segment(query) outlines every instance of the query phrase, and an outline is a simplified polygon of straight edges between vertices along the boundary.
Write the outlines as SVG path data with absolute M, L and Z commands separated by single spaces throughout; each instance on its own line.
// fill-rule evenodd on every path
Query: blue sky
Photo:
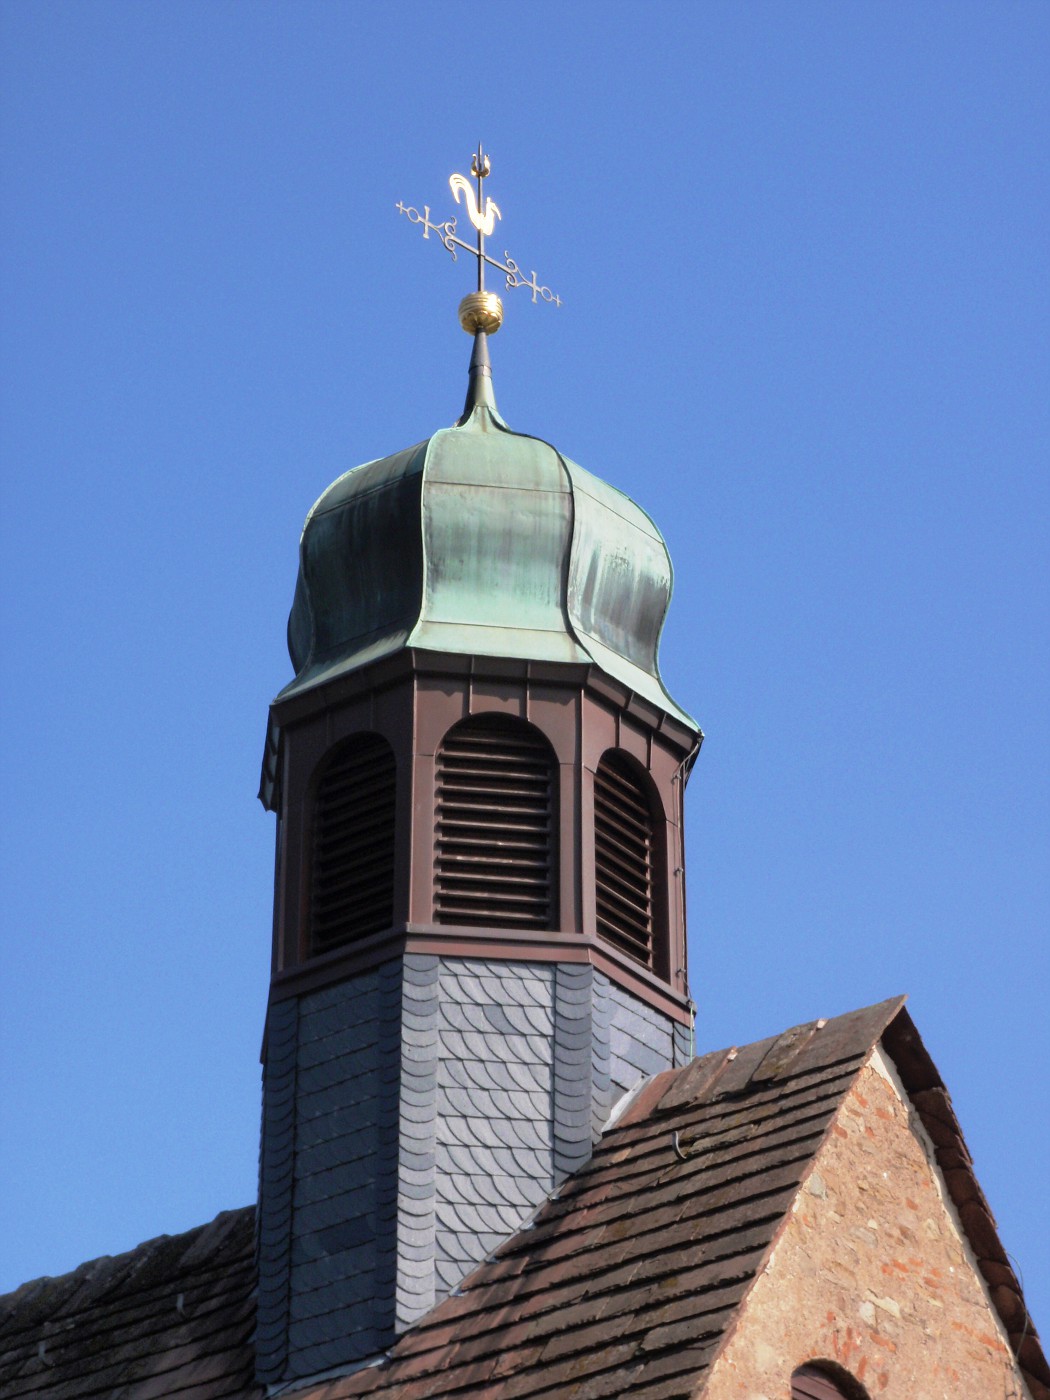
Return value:
M 290 675 L 283 637 L 305 510 L 336 474 L 447 426 L 461 407 L 469 348 L 454 315 L 471 275 L 395 213 L 396 200 L 454 213 L 447 182 L 482 137 L 492 153 L 501 245 L 564 297 L 558 309 L 509 292 L 505 326 L 492 343 L 498 404 L 511 426 L 540 435 L 638 500 L 665 530 L 677 584 L 661 656 L 666 681 L 708 735 L 688 793 L 691 975 L 701 1049 L 737 1043 L 903 992 L 950 1089 L 1006 1246 L 1019 1261 L 1036 1321 L 1050 1326 L 1048 831 L 1048 73 L 1050 10 L 1043 4 L 362 5 L 332 2 L 0 5 L 2 186 L 3 876 L 7 924 L 2 965 L 0 1290 L 253 1200 L 272 885 L 272 821 L 255 802 L 267 703 Z

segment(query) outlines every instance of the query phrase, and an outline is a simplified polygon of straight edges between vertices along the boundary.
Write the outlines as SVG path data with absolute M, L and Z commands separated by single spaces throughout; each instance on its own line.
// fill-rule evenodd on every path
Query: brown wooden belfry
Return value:
M 274 704 L 281 735 L 280 811 L 273 992 L 278 997 L 344 977 L 405 950 L 536 961 L 589 962 L 659 1010 L 686 1024 L 689 1012 L 686 976 L 681 795 L 683 767 L 695 749 L 695 735 L 594 668 L 407 652 L 325 688 Z M 347 917 L 341 934 L 330 930 L 350 895 L 324 863 L 333 859 L 330 808 L 342 796 L 352 803 L 344 818 L 357 833 L 359 853 L 346 856 L 343 875 L 364 878 L 357 926 Z M 381 870 L 393 869 L 391 919 L 381 928 L 371 927 L 381 896 Z M 357 765 L 369 786 L 355 805 L 346 790 Z M 393 759 L 379 776 L 376 754 Z

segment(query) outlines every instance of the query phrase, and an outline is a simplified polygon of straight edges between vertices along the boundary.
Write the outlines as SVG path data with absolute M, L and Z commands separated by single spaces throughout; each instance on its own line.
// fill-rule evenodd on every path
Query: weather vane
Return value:
M 425 205 L 422 212 L 399 201 L 395 207 L 412 222 L 422 226 L 424 239 L 435 233 L 454 260 L 458 260 L 457 248 L 463 249 L 477 258 L 477 290 L 464 298 L 459 306 L 459 318 L 464 330 L 472 334 L 479 332 L 493 333 L 499 329 L 503 318 L 503 307 L 500 297 L 485 289 L 484 277 L 486 264 L 504 273 L 506 288 L 525 287 L 531 291 L 533 304 L 539 299 L 560 306 L 563 301 L 547 287 L 539 284 L 535 271 L 527 278 L 516 261 L 505 250 L 503 263 L 485 251 L 485 239 L 493 234 L 496 221 L 503 216 L 491 197 L 483 197 L 483 183 L 491 171 L 490 158 L 480 144 L 472 158 L 471 173 L 476 181 L 476 195 L 469 178 L 457 173 L 450 176 L 449 184 L 458 205 L 462 194 L 468 217 L 476 232 L 476 246 L 462 240 L 457 233 L 457 220 L 455 216 L 441 223 L 431 222 L 430 207 Z

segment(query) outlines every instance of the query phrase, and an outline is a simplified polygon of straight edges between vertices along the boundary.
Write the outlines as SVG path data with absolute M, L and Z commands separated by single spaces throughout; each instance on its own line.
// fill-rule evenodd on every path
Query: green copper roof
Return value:
M 510 431 L 495 409 L 490 385 L 481 377 L 460 423 L 403 452 L 356 468 L 336 480 L 312 507 L 303 530 L 298 581 L 289 623 L 289 649 L 297 674 L 280 698 L 296 694 L 405 648 L 544 661 L 593 663 L 657 706 L 695 729 L 693 721 L 671 700 L 660 679 L 656 651 L 672 588 L 672 569 L 665 542 L 647 515 L 629 499 L 538 439 Z

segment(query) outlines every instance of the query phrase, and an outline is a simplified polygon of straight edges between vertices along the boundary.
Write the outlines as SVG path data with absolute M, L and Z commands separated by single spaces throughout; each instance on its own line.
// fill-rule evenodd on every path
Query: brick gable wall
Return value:
M 700 1395 L 703 1400 L 790 1400 L 792 1369 L 816 1357 L 838 1362 L 861 1381 L 874 1400 L 1028 1400 L 1028 1395 L 937 1174 L 927 1158 L 928 1140 L 877 1051 L 847 1094 L 780 1233 L 766 1267 L 759 1273 Z

